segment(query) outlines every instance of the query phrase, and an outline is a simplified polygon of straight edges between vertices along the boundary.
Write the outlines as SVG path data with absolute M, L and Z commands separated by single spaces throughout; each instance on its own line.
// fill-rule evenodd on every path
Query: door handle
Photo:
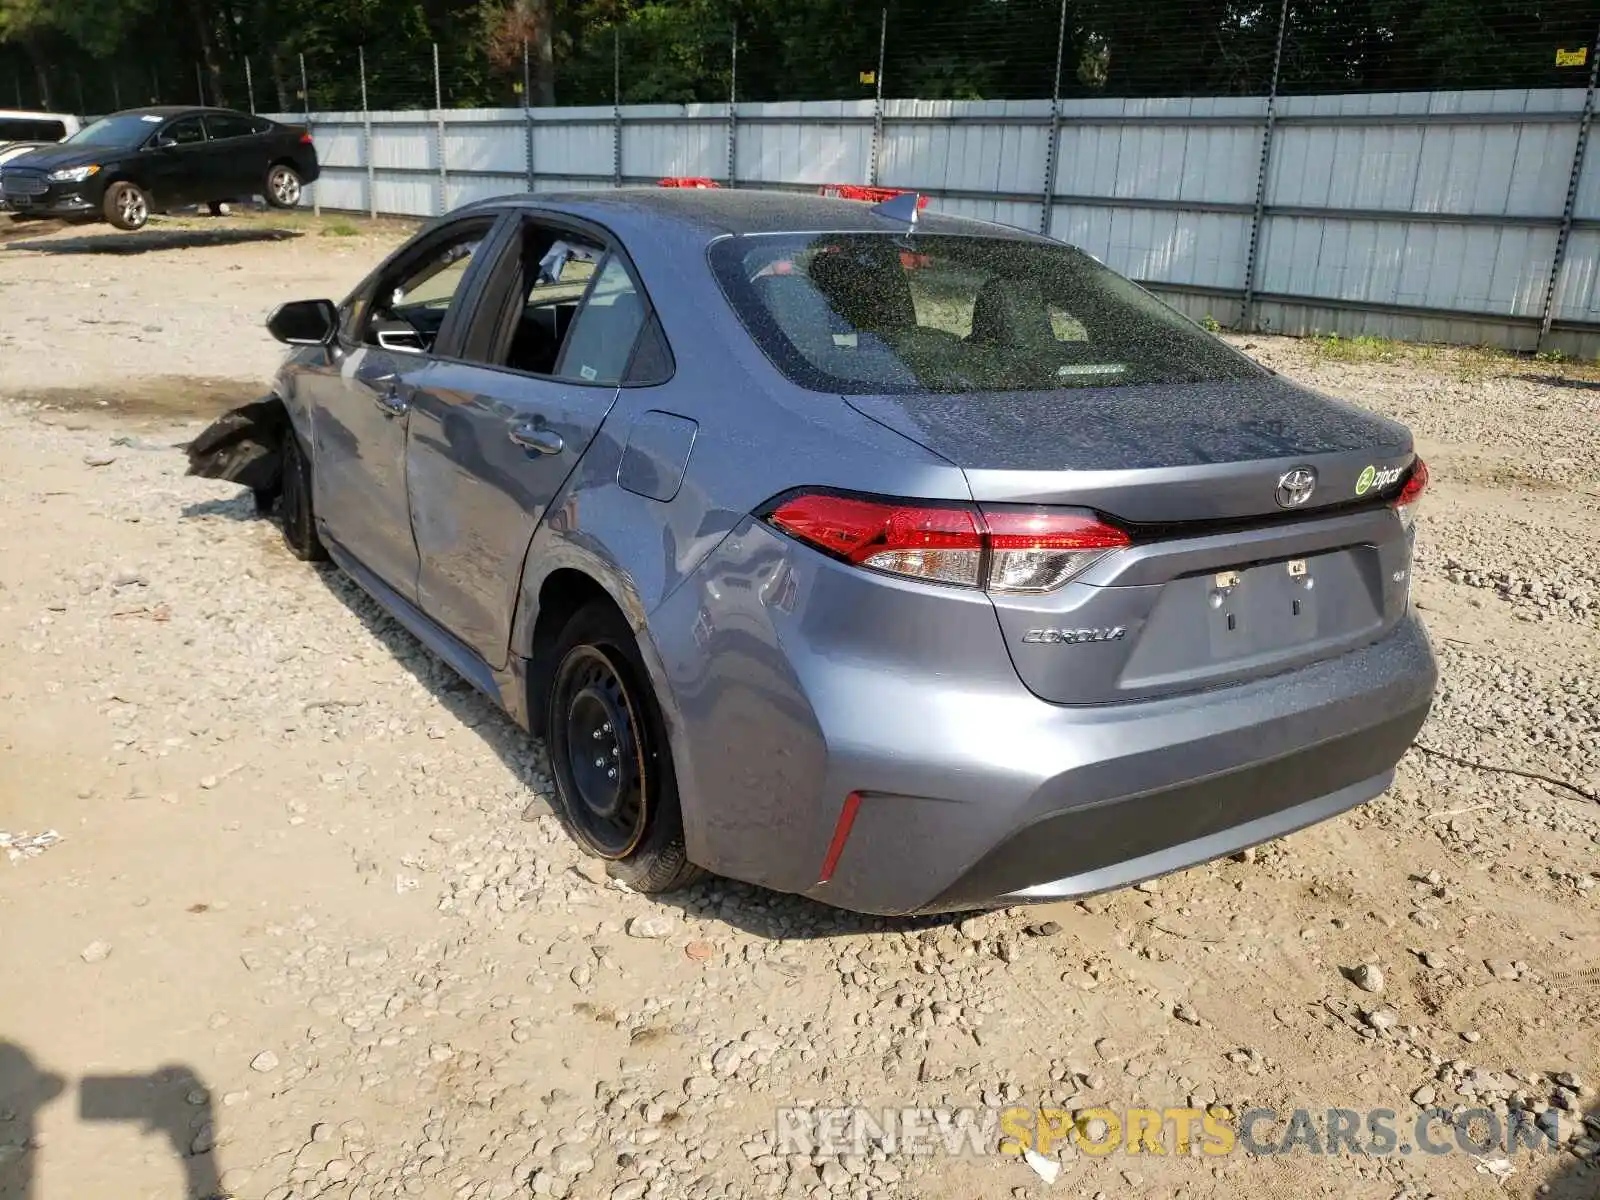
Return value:
M 409 410 L 409 403 L 400 393 L 398 383 L 391 379 L 383 389 L 375 392 L 373 397 L 375 405 L 386 415 L 392 417 L 403 415 Z
M 538 428 L 526 423 L 512 427 L 508 433 L 509 439 L 515 444 L 525 449 L 547 455 L 559 454 L 564 448 L 564 441 L 560 435 L 553 430 L 546 428 Z

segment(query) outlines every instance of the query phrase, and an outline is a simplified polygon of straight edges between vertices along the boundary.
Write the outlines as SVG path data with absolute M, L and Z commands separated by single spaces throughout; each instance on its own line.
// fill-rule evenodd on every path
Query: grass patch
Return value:
M 360 235 L 360 230 L 352 223 L 342 220 L 333 220 L 326 223 L 320 231 L 320 236 L 327 237 L 353 237 Z
M 1370 335 L 1362 335 L 1351 338 L 1342 338 L 1335 333 L 1324 336 L 1313 336 L 1310 341 L 1314 355 L 1322 360 L 1352 363 L 1393 361 L 1403 357 L 1406 348 L 1401 344 L 1386 338 Z

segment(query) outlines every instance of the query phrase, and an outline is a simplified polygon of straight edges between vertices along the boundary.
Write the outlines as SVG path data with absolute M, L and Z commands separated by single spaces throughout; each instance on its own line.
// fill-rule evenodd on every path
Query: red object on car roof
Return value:
M 878 187 L 849 184 L 827 184 L 819 187 L 818 194 L 823 196 L 878 203 L 883 202 L 908 193 L 912 189 Z M 918 195 L 918 210 L 926 208 L 929 198 L 925 195 Z
M 715 180 L 705 177 L 668 177 L 659 180 L 657 186 L 669 188 L 717 188 L 721 185 Z

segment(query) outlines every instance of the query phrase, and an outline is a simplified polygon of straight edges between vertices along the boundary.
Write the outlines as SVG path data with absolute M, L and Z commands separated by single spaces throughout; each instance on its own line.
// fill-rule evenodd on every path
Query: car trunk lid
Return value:
M 1281 517 L 1286 511 L 1275 499 L 1280 476 L 1298 466 L 1312 466 L 1317 476 L 1311 496 L 1296 508 L 1302 513 L 1364 498 L 1380 474 L 1404 468 L 1412 458 L 1411 438 L 1404 426 L 1272 376 L 1254 380 L 1193 384 L 995 393 L 846 396 L 852 407 L 962 467 L 978 502 L 1081 504 L 1139 525 Z M 1367 487 L 1357 489 L 1368 466 L 1375 472 Z
M 1389 504 L 1415 458 L 1405 427 L 1273 377 L 1220 383 L 1008 393 L 848 396 L 850 405 L 962 467 L 979 507 L 987 512 L 1026 507 L 1093 509 L 1128 531 L 1134 544 L 1104 557 L 1066 585 L 1048 593 L 990 593 L 1011 657 L 1024 683 L 1040 697 L 1059 703 L 1093 704 L 1178 694 L 1266 676 L 1335 655 L 1380 637 L 1402 618 L 1409 600 L 1410 533 Z

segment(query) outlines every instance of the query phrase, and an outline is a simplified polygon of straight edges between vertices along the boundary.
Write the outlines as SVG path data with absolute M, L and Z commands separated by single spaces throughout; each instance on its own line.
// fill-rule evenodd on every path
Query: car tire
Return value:
M 269 206 L 282 209 L 292 209 L 298 205 L 303 191 L 303 184 L 297 169 L 286 163 L 278 163 L 269 168 L 264 182 L 264 196 Z
M 149 198 L 141 188 L 129 181 L 118 181 L 107 187 L 102 204 L 102 210 L 107 221 L 119 230 L 130 231 L 139 230 L 147 223 L 150 211 Z
M 312 467 L 291 427 L 286 433 L 282 457 L 281 490 L 278 497 L 278 506 L 285 543 L 293 555 L 300 560 L 314 562 L 327 560 L 328 553 L 317 532 L 313 498 Z
M 678 891 L 703 874 L 687 857 L 677 785 L 663 719 L 633 633 L 619 612 L 607 602 L 594 602 L 576 612 L 556 638 L 544 733 L 556 786 L 555 811 L 569 834 L 585 853 L 607 860 L 609 873 L 640 892 L 655 893 Z

